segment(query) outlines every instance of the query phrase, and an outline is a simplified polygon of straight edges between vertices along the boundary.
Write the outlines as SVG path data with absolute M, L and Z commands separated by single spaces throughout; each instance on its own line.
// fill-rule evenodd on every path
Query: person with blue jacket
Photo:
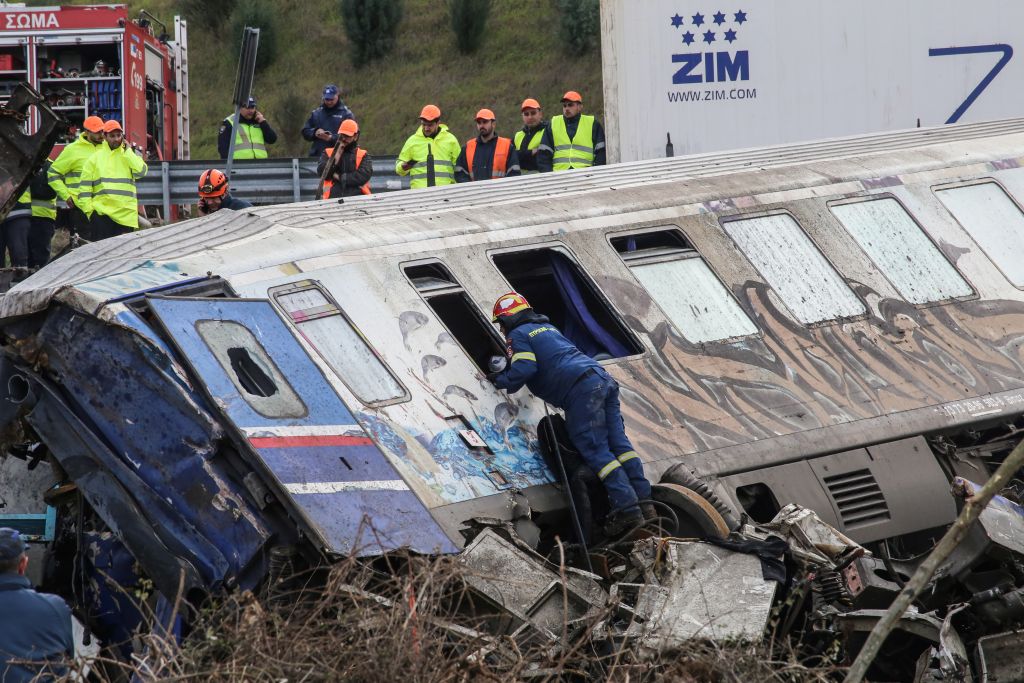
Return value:
M 65 661 L 74 655 L 74 647 L 71 612 L 64 600 L 56 595 L 35 592 L 25 574 L 29 560 L 24 541 L 16 529 L 0 527 L 0 682 L 13 683 L 54 679 L 67 673 Z
M 564 410 L 567 428 L 574 445 L 605 487 L 613 512 L 605 528 L 608 535 L 612 537 L 657 515 L 651 501 L 651 484 L 645 477 L 642 462 L 626 435 L 620 409 L 618 384 L 594 359 L 584 354 L 543 316 L 536 313 L 523 296 L 515 292 L 510 292 L 497 299 L 493 309 L 492 321 L 499 323 L 506 337 L 508 361 L 506 369 L 489 377 L 498 388 L 514 392 L 526 385 L 534 395 L 550 404 Z
M 301 132 L 304 139 L 313 142 L 308 156 L 319 158 L 326 148 L 335 148 L 338 139 L 337 131 L 343 121 L 355 118 L 353 113 L 340 98 L 340 91 L 336 85 L 329 84 L 324 87 L 322 103 L 317 109 L 313 110 Z

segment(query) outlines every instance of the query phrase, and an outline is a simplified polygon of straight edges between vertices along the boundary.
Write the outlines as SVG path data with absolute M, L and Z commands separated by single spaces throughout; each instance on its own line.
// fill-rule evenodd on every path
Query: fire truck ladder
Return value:
M 178 126 L 177 159 L 182 160 L 190 159 L 190 127 L 188 76 L 187 22 L 182 17 L 176 16 L 174 21 L 175 33 L 175 39 L 171 45 L 173 49 L 175 64 L 176 91 Z

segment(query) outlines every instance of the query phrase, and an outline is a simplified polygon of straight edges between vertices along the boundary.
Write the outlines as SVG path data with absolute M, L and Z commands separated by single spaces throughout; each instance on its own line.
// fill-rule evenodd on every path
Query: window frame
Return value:
M 488 330 L 500 349 L 504 349 L 507 344 L 487 315 L 483 313 L 478 301 L 474 298 L 452 269 L 443 259 L 436 257 L 427 257 L 399 262 L 398 266 L 404 278 L 425 306 L 429 309 L 430 313 L 452 338 L 462 351 L 469 363 L 482 372 L 471 353 L 466 349 L 461 340 L 448 326 L 430 304 L 427 297 L 417 286 L 408 275 L 407 269 L 416 266 L 436 264 L 442 267 L 450 276 L 457 290 L 450 288 L 438 288 L 434 293 L 438 296 L 461 293 L 468 299 L 470 309 L 477 315 L 479 320 L 484 323 L 483 327 Z
M 485 250 L 485 254 L 492 268 L 506 287 L 505 291 L 515 291 L 512 286 L 496 263 L 494 257 L 503 254 L 550 249 L 557 250 L 569 259 L 579 270 L 594 294 L 607 308 L 615 317 L 617 323 L 621 329 L 641 350 L 635 354 L 596 361 L 602 366 L 616 364 L 624 361 L 637 360 L 647 357 L 652 351 L 649 347 L 632 329 L 625 321 L 625 316 L 612 303 L 582 263 L 576 252 L 561 240 L 551 240 L 543 242 L 534 242 L 508 247 L 499 247 Z
M 997 179 L 990 176 L 985 177 L 933 185 L 929 187 L 932 195 L 941 208 L 963 232 L 988 260 L 991 265 L 1002 275 L 1009 286 L 1020 291 L 1024 291 L 1024 283 L 1017 286 L 1000 264 L 978 240 L 974 235 L 942 201 L 937 193 L 941 191 L 992 183 L 997 185 L 1011 202 L 1015 205 L 1024 218 L 1024 205 Z
M 796 324 L 808 329 L 812 329 L 868 319 L 872 314 L 871 306 L 850 284 L 846 275 L 837 265 L 810 232 L 807 231 L 794 213 L 785 207 L 746 213 L 736 213 L 725 215 L 717 215 L 717 222 L 724 235 L 734 246 L 737 251 L 761 278 L 762 282 L 771 290 L 789 313 Z M 762 272 L 725 228 L 726 223 L 742 220 L 771 217 L 777 215 L 785 215 L 791 218 L 799 230 L 805 235 L 819 255 L 823 258 L 840 278 L 845 286 L 861 304 L 863 311 L 855 315 L 835 317 L 813 322 L 803 322 Z
M 609 247 L 639 286 L 646 294 L 665 320 L 682 337 L 690 343 L 700 346 L 715 344 L 730 344 L 737 341 L 763 337 L 764 331 L 747 309 L 743 305 L 718 271 L 695 245 L 695 243 L 681 226 L 675 223 L 662 223 L 636 228 L 616 228 L 605 233 L 605 239 Z M 651 258 L 644 263 L 661 263 L 694 258 L 700 259 L 757 331 L 750 334 L 733 336 L 722 339 L 699 342 L 693 342 L 666 312 L 633 272 L 628 262 L 612 244 L 612 239 L 656 232 L 667 232 L 676 230 L 692 248 L 693 256 L 683 256 L 668 254 Z
M 267 290 L 267 296 L 287 324 L 291 326 L 295 335 L 307 349 L 307 353 L 319 360 L 346 388 L 359 402 L 368 407 L 377 408 L 407 402 L 412 398 L 411 392 L 364 334 L 320 280 L 304 279 L 272 287 Z M 363 342 L 384 369 L 402 390 L 403 394 L 397 397 L 378 401 L 367 402 L 354 391 L 349 383 L 312 342 L 307 339 L 289 313 L 278 300 L 278 295 L 299 293 L 314 288 L 337 309 L 338 313 Z M 328 317 L 336 313 L 328 313 L 315 318 Z
M 826 208 L 832 218 L 857 247 L 874 266 L 883 279 L 896 291 L 902 301 L 918 309 L 924 309 L 956 302 L 972 300 L 978 298 L 978 290 L 962 271 L 943 252 L 939 245 L 917 217 L 910 211 L 904 202 L 890 192 L 885 193 L 860 195 L 825 201 Z M 874 201 L 892 198 L 897 203 L 935 249 L 938 254 L 946 261 L 968 286 L 972 293 L 966 295 L 921 303 L 910 302 L 875 260 L 860 244 L 835 213 L 832 212 L 832 207 Z M 942 208 L 948 212 L 943 204 Z

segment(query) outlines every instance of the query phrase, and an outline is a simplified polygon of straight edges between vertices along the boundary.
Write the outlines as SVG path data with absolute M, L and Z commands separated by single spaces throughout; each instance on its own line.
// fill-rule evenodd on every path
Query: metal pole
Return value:
M 230 140 L 226 163 L 226 176 L 230 184 L 232 171 L 234 148 L 235 150 L 235 143 L 238 133 L 237 126 L 240 125 L 240 106 L 236 103 L 232 126 L 232 132 Z
M 163 216 L 165 224 L 170 222 L 170 208 L 171 204 L 170 181 L 170 163 L 164 160 L 161 164 L 162 200 L 163 209 L 164 213 Z
M 578 513 L 561 454 L 547 402 L 544 402 L 547 430 L 554 446 L 561 476 L 565 487 L 575 531 L 584 554 L 588 571 L 592 574 L 594 573 Z
M 297 203 L 297 202 L 301 201 L 300 182 L 299 162 L 298 158 L 292 158 L 292 173 L 293 195 L 293 201 Z

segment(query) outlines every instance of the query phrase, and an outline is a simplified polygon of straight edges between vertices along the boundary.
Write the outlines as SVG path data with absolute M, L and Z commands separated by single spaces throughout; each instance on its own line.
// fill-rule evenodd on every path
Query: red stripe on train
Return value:
M 257 448 L 313 447 L 320 446 L 358 446 L 373 445 L 372 439 L 362 436 L 334 435 L 318 435 L 316 436 L 285 436 L 253 437 L 249 438 L 250 444 Z

